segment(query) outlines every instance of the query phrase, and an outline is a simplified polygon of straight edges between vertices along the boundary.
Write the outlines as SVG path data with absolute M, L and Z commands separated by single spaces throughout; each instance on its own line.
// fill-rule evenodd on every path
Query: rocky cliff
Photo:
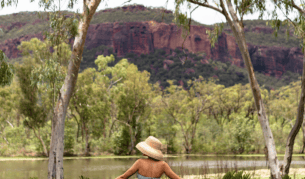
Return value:
M 171 50 L 181 46 L 184 40 L 182 36 L 182 31 L 174 24 L 159 23 L 155 21 L 144 21 L 142 22 L 130 22 L 124 23 L 120 22 L 108 23 L 103 23 L 91 25 L 89 27 L 85 44 L 85 48 L 89 50 L 104 45 L 112 48 L 119 58 L 128 53 L 145 54 L 153 52 L 157 49 L 164 49 L 168 55 Z M 266 75 L 280 77 L 286 70 L 301 74 L 302 72 L 302 54 L 301 49 L 296 47 L 292 48 L 276 47 L 272 47 L 253 45 L 249 41 L 248 48 L 254 69 L 263 73 Z M 209 27 L 191 25 L 190 35 L 186 39 L 183 46 L 190 52 L 195 53 L 204 52 L 201 62 L 206 64 L 208 59 L 218 60 L 224 62 L 228 61 L 237 66 L 244 67 L 244 63 L 239 49 L 236 43 L 235 38 L 227 33 L 231 29 L 226 29 L 219 38 L 217 43 L 214 48 L 211 48 L 206 31 Z M 22 41 L 36 37 L 42 40 L 43 38 L 42 34 L 37 34 L 26 35 L 13 39 L 8 39 L 0 43 L 0 49 L 4 51 L 9 58 L 16 58 L 22 56 L 17 47 Z M 249 31 L 257 33 L 272 33 L 272 28 L 256 27 L 251 29 L 245 27 L 245 32 Z M 144 6 L 136 6 L 138 7 L 121 8 L 124 10 L 135 11 L 140 10 L 142 11 L 146 9 Z M 22 28 L 25 23 L 15 23 L 5 27 L 6 30 L 12 28 L 11 26 Z M 97 51 L 94 58 L 103 53 Z M 105 10 L 97 13 L 106 13 L 111 10 Z M 84 61 L 91 61 L 95 59 L 84 59 Z M 166 60 L 163 67 L 166 68 Z

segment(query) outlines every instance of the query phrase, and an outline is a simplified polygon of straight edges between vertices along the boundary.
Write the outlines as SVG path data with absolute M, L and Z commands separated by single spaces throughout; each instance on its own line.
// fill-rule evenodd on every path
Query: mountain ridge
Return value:
M 113 49 L 112 53 L 117 54 L 117 57 L 123 57 L 129 53 L 134 53 L 138 55 L 154 53 L 158 49 L 163 49 L 169 57 L 163 59 L 163 68 L 168 71 L 171 61 L 170 56 L 173 56 L 171 51 L 181 47 L 184 40 L 181 36 L 182 30 L 172 23 L 173 15 L 171 11 L 160 8 L 150 9 L 141 5 L 134 5 L 102 10 L 97 12 L 91 22 L 88 30 L 81 69 L 89 67 L 94 67 L 94 61 L 98 55 L 109 55 L 110 53 L 109 48 Z M 253 25 L 253 22 L 245 21 L 245 29 L 246 39 L 250 37 L 256 38 L 247 44 L 253 65 L 255 71 L 261 72 L 267 76 L 272 76 L 280 79 L 287 70 L 300 75 L 302 72 L 302 56 L 301 49 L 296 46 L 292 47 L 291 42 L 284 43 L 283 39 L 270 40 L 273 30 L 269 27 L 263 26 L 264 21 L 256 21 L 258 26 Z M 205 64 L 210 59 L 224 63 L 228 62 L 244 69 L 243 61 L 238 47 L 230 29 L 226 25 L 215 46 L 215 48 L 211 48 L 210 43 L 207 36 L 204 32 L 212 27 L 192 21 L 191 30 L 190 34 L 184 43 L 184 47 L 191 53 L 197 54 L 201 53 L 200 63 Z M 32 32 L 46 28 L 47 21 L 43 21 L 38 18 L 29 20 L 28 18 L 36 14 L 33 12 L 27 12 L 22 15 L 29 16 L 26 20 L 14 21 L 0 24 L 0 28 L 4 29 L 5 34 L 15 38 L 12 39 L 0 37 L 0 47 L 10 59 L 21 59 L 21 54 L 16 47 L 22 42 L 20 41 L 29 40 L 34 37 L 43 40 L 42 32 L 33 34 L 25 33 L 23 35 L 17 36 L 23 31 L 27 31 L 33 28 Z M 107 46 L 108 50 L 98 50 L 89 58 L 85 58 L 89 50 Z M 258 45 L 260 39 L 269 39 L 270 43 L 262 43 Z M 23 14 L 19 13 L 10 15 L 16 18 Z M 281 39 L 284 32 L 282 27 L 279 32 Z M 292 36 L 290 40 L 295 44 L 296 38 Z M 195 69 L 188 69 L 187 73 L 191 73 Z M 72 13 L 64 11 L 69 17 Z M 132 22 L 135 17 L 137 17 L 137 22 Z M 73 39 L 70 39 L 70 44 L 73 44 Z M 103 18 L 111 22 L 104 22 Z M 279 46 L 270 46 L 270 44 L 275 44 Z M 155 19 L 150 18 L 153 14 Z M 165 12 L 163 17 L 161 12 Z M 35 31 L 32 26 L 36 27 Z M 0 20 L 4 18 L 0 16 Z M 5 39 L 3 43 L 1 39 Z M 278 41 L 282 43 L 275 43 Z

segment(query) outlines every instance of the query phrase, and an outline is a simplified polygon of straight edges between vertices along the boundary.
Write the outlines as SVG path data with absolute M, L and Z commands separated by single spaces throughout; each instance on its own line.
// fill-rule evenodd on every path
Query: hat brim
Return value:
M 147 144 L 145 142 L 141 142 L 137 144 L 136 147 L 136 148 L 144 154 L 148 155 L 148 156 L 158 160 L 163 160 L 163 155 L 161 151 L 159 150 L 157 150 L 151 147 Z

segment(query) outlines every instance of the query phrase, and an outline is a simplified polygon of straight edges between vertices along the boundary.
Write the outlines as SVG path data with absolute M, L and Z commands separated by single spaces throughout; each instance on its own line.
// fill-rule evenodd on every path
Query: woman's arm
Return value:
M 176 174 L 174 173 L 166 162 L 164 162 L 164 172 L 169 178 L 174 179 L 183 179 L 181 178 Z
M 117 179 L 126 179 L 131 176 L 138 171 L 140 165 L 140 161 L 142 160 L 138 159 L 131 167 L 131 168 L 127 170 L 124 174 L 116 178 Z

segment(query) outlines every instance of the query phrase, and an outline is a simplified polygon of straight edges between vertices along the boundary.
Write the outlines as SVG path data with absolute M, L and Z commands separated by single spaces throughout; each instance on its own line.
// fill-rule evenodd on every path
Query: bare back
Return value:
M 139 174 L 146 177 L 159 178 L 161 177 L 164 172 L 169 178 L 174 179 L 180 179 L 180 177 L 173 172 L 166 162 L 162 161 L 156 161 L 149 159 L 141 159 L 141 165 L 138 171 Z

